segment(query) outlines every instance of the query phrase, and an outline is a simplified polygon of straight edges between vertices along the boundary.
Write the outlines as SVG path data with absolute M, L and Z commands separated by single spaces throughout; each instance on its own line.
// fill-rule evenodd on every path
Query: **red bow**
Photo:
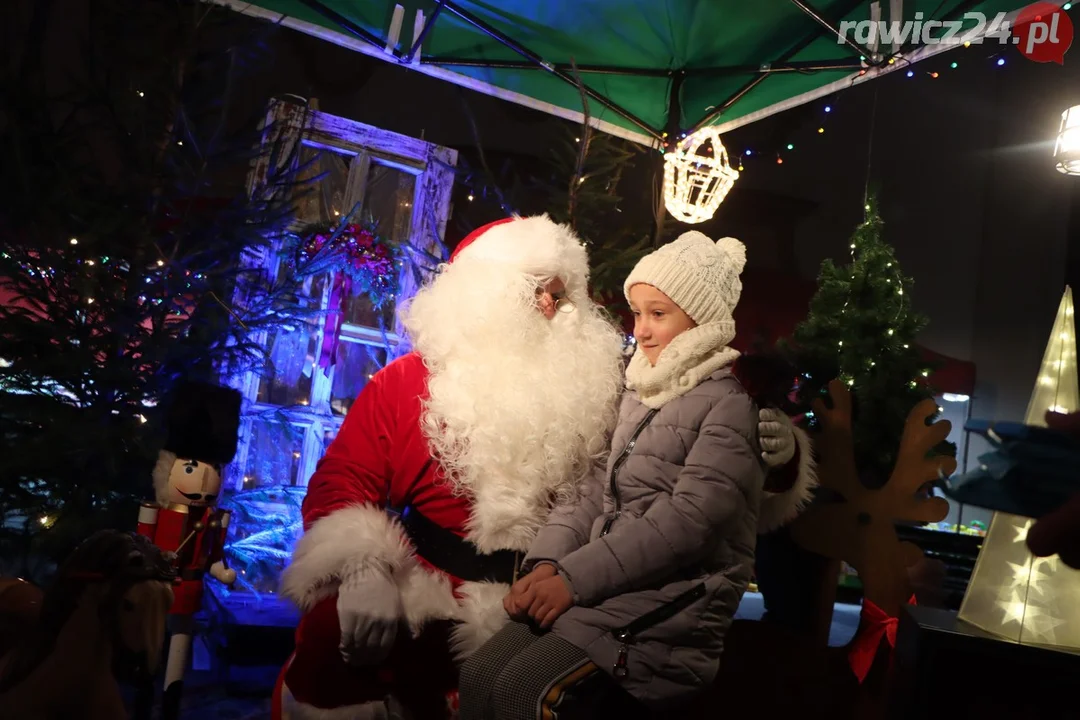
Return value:
M 859 628 L 848 654 L 849 663 L 860 684 L 864 681 L 873 663 L 882 640 L 886 640 L 891 648 L 895 648 L 898 618 L 890 616 L 883 610 L 871 601 L 864 599 Z M 908 605 L 917 605 L 914 594 L 908 601 Z

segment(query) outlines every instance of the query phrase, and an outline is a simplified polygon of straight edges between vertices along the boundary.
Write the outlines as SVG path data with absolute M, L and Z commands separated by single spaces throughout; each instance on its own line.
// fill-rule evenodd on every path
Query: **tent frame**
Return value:
M 819 25 L 775 60 L 756 66 L 733 66 L 666 70 L 662 69 L 552 63 L 450 0 L 435 0 L 435 7 L 408 51 L 398 50 L 395 38 L 385 41 L 318 0 L 298 1 L 360 42 L 343 44 L 340 34 L 280 14 L 268 12 L 244 0 L 207 0 L 245 14 L 272 19 L 306 33 L 399 64 L 423 70 L 428 74 L 565 118 L 581 122 L 585 114 L 500 88 L 446 69 L 450 67 L 468 67 L 546 71 L 566 83 L 581 89 L 584 94 L 639 129 L 640 133 L 594 118 L 592 124 L 605 132 L 668 150 L 677 140 L 715 122 L 768 77 L 777 73 L 847 70 L 855 71 L 852 75 L 720 125 L 722 133 L 832 93 L 933 56 L 950 48 L 948 44 L 922 45 L 910 42 L 887 55 L 867 49 L 840 34 L 836 22 L 829 20 L 805 0 L 788 0 Z M 664 129 L 654 127 L 580 80 L 580 73 L 671 78 L 668 123 Z M 519 61 L 491 61 L 421 55 L 421 46 L 444 10 L 454 15 L 524 58 Z M 679 96 L 683 78 L 690 76 L 721 76 L 756 73 L 756 77 L 749 80 L 689 128 L 680 127 L 681 110 Z M 791 59 L 827 33 L 834 35 L 858 57 L 849 60 L 795 61 Z M 945 22 L 960 18 L 981 0 L 964 0 L 940 19 Z M 842 19 L 866 0 L 848 0 L 836 14 Z M 1066 0 L 1051 0 L 1058 7 Z M 1014 19 L 1020 10 L 1008 14 Z
M 587 96 L 623 118 L 665 147 L 669 147 L 677 136 L 688 134 L 708 124 L 728 109 L 744 95 L 773 73 L 847 69 L 859 70 L 869 52 L 849 39 L 843 40 L 861 59 L 857 61 L 835 61 L 791 62 L 790 58 L 821 37 L 825 30 L 841 38 L 837 28 L 804 0 L 788 0 L 822 26 L 773 62 L 754 67 L 735 66 L 682 70 L 667 70 L 589 65 L 578 66 L 552 63 L 450 0 L 436 0 L 435 7 L 409 50 L 403 53 L 395 47 L 386 47 L 389 54 L 401 64 L 412 64 L 424 40 L 436 23 L 442 11 L 446 10 L 524 58 L 519 62 L 497 61 L 484 61 L 426 56 L 420 58 L 420 63 L 444 66 L 545 70 L 564 82 L 581 89 Z M 669 101 L 669 124 L 666 130 L 655 128 L 576 77 L 577 73 L 611 74 L 650 77 L 669 77 L 673 79 Z M 679 132 L 678 119 L 681 115 L 678 97 L 682 78 L 688 75 L 720 75 L 743 74 L 756 71 L 758 75 L 685 133 Z M 379 38 L 318 0 L 299 0 L 302 4 L 348 32 L 378 48 L 386 46 Z M 849 0 L 843 8 L 843 17 L 865 0 Z

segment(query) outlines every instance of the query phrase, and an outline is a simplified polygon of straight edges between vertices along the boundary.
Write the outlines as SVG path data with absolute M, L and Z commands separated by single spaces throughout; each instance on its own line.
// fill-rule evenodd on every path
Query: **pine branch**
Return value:
M 0 472 L 0 520 L 3 542 L 19 544 L 16 555 L 64 556 L 72 544 L 99 527 L 130 527 L 139 500 L 150 492 L 150 470 L 161 438 L 156 405 L 184 376 L 215 380 L 219 372 L 261 368 L 266 356 L 254 334 L 303 320 L 294 283 L 271 279 L 244 261 L 267 251 L 292 222 L 292 199 L 299 180 L 280 147 L 260 148 L 257 118 L 228 124 L 220 90 L 232 87 L 236 57 L 250 57 L 252 50 L 208 52 L 203 36 L 226 11 L 161 0 L 106 0 L 91 7 L 95 32 L 68 68 L 74 81 L 62 95 L 6 68 L 0 76 L 0 104 L 6 115 L 0 130 L 0 152 L 7 158 L 0 191 L 17 212 L 1 214 L 0 286 L 15 299 L 0 310 Z M 262 158 L 261 153 L 275 154 L 267 181 L 251 190 L 221 193 L 213 183 L 226 169 Z

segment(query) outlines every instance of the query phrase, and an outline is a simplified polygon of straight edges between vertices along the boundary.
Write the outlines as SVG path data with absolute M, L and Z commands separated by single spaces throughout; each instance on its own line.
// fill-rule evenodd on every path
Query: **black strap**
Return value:
M 514 551 L 504 550 L 489 554 L 481 554 L 472 543 L 432 521 L 410 505 L 396 512 L 418 555 L 433 566 L 461 580 L 475 582 L 485 581 L 512 584 L 516 578 L 520 556 Z M 433 461 L 429 458 L 414 481 L 412 487 L 416 487 L 432 466 Z M 411 497 L 412 489 L 405 497 Z

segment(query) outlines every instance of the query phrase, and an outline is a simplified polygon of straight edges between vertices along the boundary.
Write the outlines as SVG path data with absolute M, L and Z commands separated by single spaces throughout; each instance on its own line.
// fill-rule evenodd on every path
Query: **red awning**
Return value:
M 732 344 L 736 349 L 746 352 L 756 348 L 771 348 L 779 339 L 790 337 L 798 323 L 806 317 L 811 299 L 816 289 L 816 283 L 781 272 L 748 268 L 742 273 L 743 292 L 734 314 L 738 336 Z M 974 392 L 975 380 L 975 363 L 952 358 L 920 346 L 920 351 L 925 359 L 939 363 L 939 369 L 929 377 L 929 384 L 941 393 L 952 393 L 971 396 Z M 619 302 L 621 313 L 627 333 L 632 331 L 633 322 L 624 302 Z

